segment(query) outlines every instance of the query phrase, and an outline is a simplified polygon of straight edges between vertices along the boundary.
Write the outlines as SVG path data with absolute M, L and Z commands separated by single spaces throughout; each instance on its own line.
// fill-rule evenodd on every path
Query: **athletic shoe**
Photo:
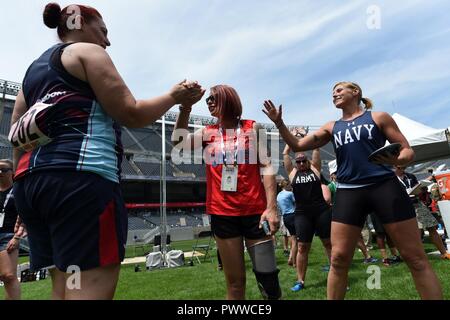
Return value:
M 289 256 L 290 255 L 290 251 L 288 250 L 284 250 L 283 252 L 285 256 Z
M 304 289 L 304 283 L 297 281 L 296 281 L 294 285 L 291 289 L 291 291 L 296 292 L 300 291 L 300 290 Z
M 368 257 L 370 258 L 364 259 L 363 263 L 365 264 L 374 263 L 378 262 L 378 259 L 373 257 Z
M 383 259 L 382 262 L 385 266 L 390 266 L 391 264 L 390 260 L 386 258 L 387 259 Z
M 330 270 L 330 265 L 323 265 L 321 270 L 324 272 L 329 272 Z
M 390 258 L 389 257 L 389 261 L 392 263 L 399 263 L 403 262 L 403 261 L 400 256 L 394 256 Z

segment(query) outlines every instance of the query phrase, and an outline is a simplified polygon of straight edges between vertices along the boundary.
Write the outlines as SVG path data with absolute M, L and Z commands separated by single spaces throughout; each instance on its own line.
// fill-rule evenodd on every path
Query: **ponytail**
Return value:
M 365 110 L 371 110 L 373 107 L 373 103 L 371 99 L 367 98 L 361 98 L 361 102 L 365 105 Z

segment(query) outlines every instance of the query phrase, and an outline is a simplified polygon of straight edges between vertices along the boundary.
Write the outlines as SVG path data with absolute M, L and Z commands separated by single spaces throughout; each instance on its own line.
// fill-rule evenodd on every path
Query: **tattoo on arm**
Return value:
M 314 134 L 314 136 L 313 134 L 314 142 L 319 142 L 320 141 L 319 137 L 316 137 L 318 136 Z

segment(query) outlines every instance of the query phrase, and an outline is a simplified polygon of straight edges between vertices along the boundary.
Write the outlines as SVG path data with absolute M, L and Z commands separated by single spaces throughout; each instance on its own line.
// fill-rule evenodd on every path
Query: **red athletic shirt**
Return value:
M 206 163 L 207 190 L 206 209 L 207 214 L 213 214 L 227 216 L 238 216 L 261 215 L 267 206 L 266 196 L 260 172 L 260 165 L 258 161 L 252 161 L 253 165 L 248 162 L 256 157 L 250 155 L 251 151 L 255 155 L 254 146 L 256 146 L 256 135 L 252 134 L 255 121 L 251 120 L 240 120 L 239 149 L 245 156 L 238 157 L 238 173 L 237 192 L 227 192 L 221 191 L 222 163 Z M 235 136 L 227 137 L 227 131 L 223 132 L 223 138 L 224 142 L 222 146 L 222 134 L 220 134 L 219 125 L 210 125 L 205 128 L 206 141 L 204 143 L 204 152 L 213 158 L 215 153 L 219 154 L 223 159 L 222 147 L 229 142 L 232 147 L 232 155 L 236 148 L 235 141 Z

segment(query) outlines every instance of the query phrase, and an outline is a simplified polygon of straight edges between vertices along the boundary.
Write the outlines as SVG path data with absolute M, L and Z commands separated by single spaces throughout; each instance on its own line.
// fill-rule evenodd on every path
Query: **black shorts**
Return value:
M 211 214 L 211 229 L 214 235 L 219 238 L 226 239 L 230 238 L 243 237 L 249 239 L 261 239 L 267 237 L 263 229 L 259 227 L 261 215 L 241 216 L 225 216 L 221 215 Z
M 295 213 L 295 229 L 298 242 L 307 243 L 311 243 L 314 236 L 315 235 L 323 239 L 329 239 L 331 231 L 331 208 L 327 208 L 321 212 L 299 213 Z
M 19 180 L 14 184 L 14 195 L 17 208 L 27 228 L 30 247 L 30 266 L 32 270 L 38 270 L 42 268 L 55 265 L 59 270 L 66 272 L 69 266 L 77 266 L 82 271 L 113 264 L 119 264 L 124 259 L 128 223 L 127 214 L 123 201 L 119 184 L 109 181 L 94 173 L 54 171 L 34 173 Z
M 384 229 L 383 225 L 380 220 L 375 214 L 371 213 L 369 214 L 372 222 L 372 224 L 376 234 L 379 235 L 385 235 L 386 233 L 385 229 Z
M 416 217 L 414 208 L 404 188 L 396 177 L 394 177 L 372 185 L 360 188 L 350 189 L 337 188 L 335 203 L 333 209 L 333 221 L 351 225 L 357 226 L 362 228 L 368 214 L 372 212 L 377 216 L 382 224 L 386 224 L 408 220 Z
M 284 225 L 288 230 L 290 235 L 292 236 L 296 235 L 295 222 L 295 214 L 293 213 L 294 214 L 284 215 L 282 216 Z

